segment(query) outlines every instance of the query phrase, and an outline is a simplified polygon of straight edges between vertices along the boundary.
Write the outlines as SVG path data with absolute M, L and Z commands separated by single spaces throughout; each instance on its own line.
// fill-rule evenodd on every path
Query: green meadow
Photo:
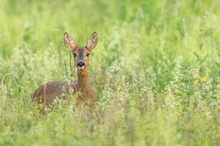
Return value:
M 220 146 L 220 2 L 216 0 L 163 0 L 159 1 L 141 0 L 106 1 L 102 0 L 38 0 L 0 0 L 0 146 L 110 146 Z M 89 76 L 95 95 L 94 99 L 99 107 L 98 109 L 91 109 L 86 106 L 76 106 L 76 95 L 69 100 L 59 100 L 51 106 L 46 115 L 39 114 L 36 103 L 31 101 L 31 95 L 38 86 L 49 81 L 72 81 L 77 80 L 77 70 L 74 65 L 73 56 L 63 44 L 63 32 L 68 32 L 79 46 L 84 46 L 93 32 L 97 32 L 99 39 L 97 46 L 90 55 Z

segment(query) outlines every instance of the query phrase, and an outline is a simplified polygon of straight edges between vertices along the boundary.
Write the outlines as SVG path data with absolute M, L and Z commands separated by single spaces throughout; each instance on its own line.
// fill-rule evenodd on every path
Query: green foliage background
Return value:
M 220 117 L 219 112 L 220 108 L 220 26 L 220 2 L 216 0 L 187 1 L 171 0 L 152 1 L 136 0 L 111 1 L 97 0 L 47 0 L 43 1 L 25 0 L 0 0 L 0 129 L 0 145 L 92 145 L 96 146 L 111 145 L 167 145 L 171 146 L 178 145 L 220 145 Z M 76 79 L 76 69 L 74 68 L 72 56 L 63 45 L 63 35 L 65 31 L 72 35 L 78 45 L 85 45 L 87 40 L 94 31 L 98 32 L 99 38 L 98 45 L 91 55 L 89 73 L 90 79 L 96 95 L 95 100 L 99 106 L 99 110 L 92 110 L 85 107 L 75 107 L 75 96 L 71 102 L 61 101 L 55 105 L 48 114 L 44 116 L 38 114 L 36 103 L 30 102 L 30 97 L 33 92 L 41 83 L 49 81 L 71 81 Z

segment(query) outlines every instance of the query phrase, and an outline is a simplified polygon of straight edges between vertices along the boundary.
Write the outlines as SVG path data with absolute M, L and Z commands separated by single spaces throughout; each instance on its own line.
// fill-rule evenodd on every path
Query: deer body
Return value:
M 46 106 L 50 106 L 48 105 L 56 98 L 64 98 L 65 100 L 65 93 L 74 94 L 78 93 L 77 96 L 77 102 L 83 102 L 88 105 L 91 100 L 92 100 L 94 96 L 94 91 L 93 93 L 92 87 L 89 82 L 88 74 L 89 56 L 92 50 L 96 47 L 98 39 L 98 35 L 94 32 L 91 37 L 88 41 L 86 46 L 84 47 L 77 47 L 77 46 L 74 41 L 69 35 L 69 34 L 65 32 L 64 35 L 64 43 L 67 48 L 73 53 L 75 65 L 77 68 L 77 73 L 78 81 L 70 82 L 50 82 L 43 84 L 37 88 L 33 94 L 32 95 L 32 101 L 36 101 L 38 104 L 42 104 Z

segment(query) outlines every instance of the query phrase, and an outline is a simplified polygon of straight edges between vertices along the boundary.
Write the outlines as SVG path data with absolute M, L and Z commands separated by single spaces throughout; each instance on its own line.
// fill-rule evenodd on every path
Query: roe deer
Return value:
M 75 93 L 79 92 L 79 94 L 77 94 L 77 103 L 81 102 L 85 102 L 86 105 L 89 105 L 94 95 L 92 88 L 89 82 L 88 75 L 89 56 L 92 51 L 96 46 L 98 41 L 98 36 L 96 32 L 94 32 L 88 41 L 85 47 L 78 47 L 75 43 L 74 41 L 66 31 L 64 34 L 64 43 L 67 48 L 73 53 L 75 65 L 77 67 L 77 71 L 78 81 L 70 82 L 50 82 L 43 84 L 36 89 L 32 96 L 32 101 L 36 101 L 39 105 L 47 106 L 56 98 L 61 98 L 63 92 L 71 92 L 71 94 L 75 94 Z

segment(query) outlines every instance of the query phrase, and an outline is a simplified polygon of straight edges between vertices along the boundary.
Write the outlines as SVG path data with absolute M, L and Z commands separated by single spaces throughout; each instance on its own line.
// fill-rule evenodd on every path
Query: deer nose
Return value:
M 78 62 L 77 65 L 78 67 L 82 67 L 86 64 L 83 62 Z

